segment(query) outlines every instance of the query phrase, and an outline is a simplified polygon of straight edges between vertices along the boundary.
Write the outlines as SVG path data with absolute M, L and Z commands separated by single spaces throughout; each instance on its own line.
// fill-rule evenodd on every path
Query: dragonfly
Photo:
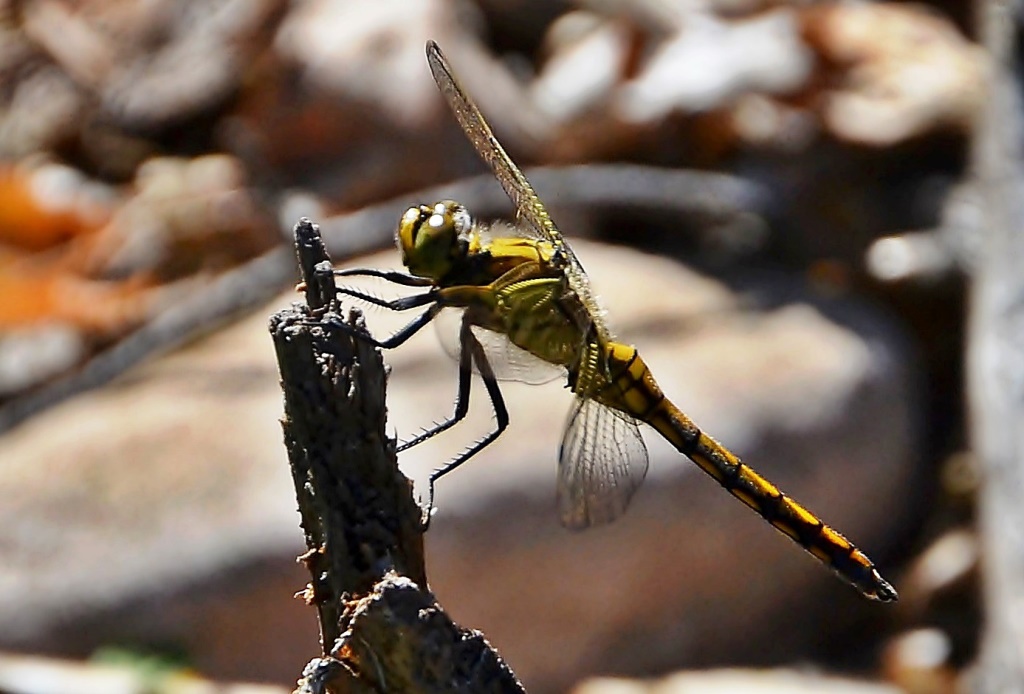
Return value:
M 466 416 L 474 374 L 481 378 L 495 413 L 494 429 L 430 474 L 426 525 L 433 510 L 435 483 L 484 449 L 506 429 L 510 419 L 498 382 L 511 379 L 536 384 L 561 376 L 575 397 L 560 446 L 556 497 L 561 523 L 572 530 L 608 523 L 623 514 L 648 471 L 648 453 L 638 425 L 647 424 L 730 493 L 872 600 L 895 601 L 898 594 L 861 550 L 707 434 L 665 396 L 637 349 L 614 339 L 584 268 L 521 170 L 513 163 L 435 42 L 426 43 L 427 62 L 437 86 L 466 135 L 514 204 L 515 222 L 477 223 L 462 204 L 450 200 L 410 207 L 399 220 L 395 239 L 407 272 L 366 268 L 336 269 L 334 275 L 375 277 L 406 287 L 424 288 L 424 292 L 389 300 L 354 288 L 338 287 L 341 294 L 395 311 L 425 310 L 385 340 L 364 336 L 382 349 L 395 348 L 442 315 L 458 316 L 445 345 L 457 360 L 459 373 L 454 413 L 397 447 L 402 452 L 452 427 Z

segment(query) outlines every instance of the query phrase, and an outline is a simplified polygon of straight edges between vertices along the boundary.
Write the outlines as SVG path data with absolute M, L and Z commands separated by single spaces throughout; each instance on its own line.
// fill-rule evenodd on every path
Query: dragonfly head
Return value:
M 465 259 L 470 250 L 473 223 L 470 215 L 462 205 L 453 201 L 441 201 L 432 206 L 422 205 L 409 208 L 401 218 L 396 236 L 397 244 L 402 254 L 402 261 L 412 274 L 440 281 L 454 266 Z

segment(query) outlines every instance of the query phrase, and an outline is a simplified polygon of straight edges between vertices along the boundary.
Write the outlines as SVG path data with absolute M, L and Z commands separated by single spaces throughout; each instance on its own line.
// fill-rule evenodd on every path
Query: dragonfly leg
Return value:
M 370 304 L 386 308 L 392 311 L 399 312 L 431 303 L 437 301 L 437 296 L 435 292 L 430 292 L 388 300 L 354 289 L 339 287 L 336 291 L 342 295 L 348 296 Z
M 470 322 L 464 318 L 460 331 L 460 343 L 462 347 L 459 356 L 459 379 L 454 412 L 451 417 L 441 422 L 436 422 L 409 440 L 401 443 L 397 448 L 397 452 L 401 452 L 417 445 L 450 428 L 463 419 L 468 412 L 470 391 L 472 380 L 472 373 L 473 351 L 468 348 L 469 341 L 476 342 L 476 338 L 472 335 Z
M 336 276 L 348 277 L 346 276 L 364 276 L 381 278 L 396 284 L 413 287 L 423 287 L 432 285 L 433 281 L 429 279 L 394 270 L 383 270 L 372 268 L 350 268 L 348 269 L 334 270 L 333 273 Z
M 471 331 L 469 322 L 464 320 L 462 332 L 462 352 L 470 354 L 471 360 L 460 356 L 460 383 L 456 414 L 458 415 L 460 403 L 464 403 L 462 410 L 468 409 L 469 384 L 472 376 L 471 361 L 475 361 L 492 404 L 496 420 L 495 429 L 474 443 L 456 457 L 432 472 L 429 478 L 428 507 L 423 522 L 423 531 L 428 528 L 434 504 L 435 484 L 437 480 L 455 469 L 471 458 L 496 439 L 509 425 L 509 415 L 493 370 L 480 343 Z M 461 416 L 443 424 L 448 428 L 466 414 L 464 410 Z
M 347 324 L 339 320 L 333 324 L 359 339 L 364 340 L 377 347 L 384 349 L 392 349 L 402 344 L 414 335 L 438 315 L 443 306 L 436 303 L 405 326 L 386 339 L 380 340 L 362 332 L 356 332 Z
M 431 280 L 399 271 L 385 270 L 370 268 L 351 268 L 332 271 L 333 275 L 342 277 L 357 276 L 363 276 L 380 278 L 402 286 L 419 287 L 428 287 L 433 285 Z M 306 283 L 301 281 L 296 287 L 296 291 L 304 291 Z M 347 290 L 342 293 L 349 293 Z

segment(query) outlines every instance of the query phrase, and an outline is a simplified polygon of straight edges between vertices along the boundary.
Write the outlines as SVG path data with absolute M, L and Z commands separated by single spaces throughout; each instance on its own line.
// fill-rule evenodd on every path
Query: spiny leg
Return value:
M 333 270 L 335 276 L 347 277 L 352 276 L 363 276 L 381 278 L 396 284 L 413 287 L 421 287 L 432 286 L 435 282 L 427 278 L 420 277 L 399 271 L 391 270 L 384 270 L 372 268 L 347 268 L 349 269 Z
M 344 287 L 338 287 L 336 293 L 354 298 L 358 300 L 396 312 L 400 312 L 438 301 L 437 292 L 433 290 L 420 294 L 387 300 L 356 289 Z M 432 286 L 432 281 L 397 271 L 382 270 L 371 268 L 352 268 L 332 271 L 335 276 L 367 276 L 381 278 L 402 286 Z M 405 337 L 410 337 L 416 330 Z M 419 325 L 417 330 L 423 326 Z
M 332 270 L 332 275 L 341 277 L 360 276 L 373 277 L 383 279 L 398 285 L 414 287 L 430 287 L 435 283 L 431 280 L 399 271 L 370 268 L 350 268 L 340 270 L 336 269 Z M 296 285 L 296 291 L 304 291 L 307 283 L 303 281 Z
M 409 440 L 402 443 L 397 447 L 397 452 L 401 452 L 417 445 L 450 428 L 463 419 L 468 412 L 470 391 L 472 380 L 472 368 L 473 352 L 468 347 L 470 341 L 476 342 L 476 338 L 472 334 L 470 322 L 464 314 L 460 331 L 460 342 L 461 346 L 459 358 L 459 379 L 454 412 L 451 417 L 441 422 L 435 422 L 433 426 L 427 428 Z
M 438 295 L 435 291 L 388 300 L 352 288 L 338 287 L 336 293 L 357 299 L 364 302 L 398 312 L 425 305 L 438 300 Z
M 401 345 L 409 339 L 436 317 L 443 307 L 441 304 L 435 303 L 424 312 L 411 321 L 405 326 L 384 340 L 380 340 L 366 333 L 355 331 L 352 327 L 340 320 L 333 323 L 337 327 L 346 332 L 377 347 L 384 349 L 391 349 Z
M 452 417 L 434 426 L 399 446 L 397 452 L 408 449 L 450 428 L 466 417 L 468 411 L 472 373 L 472 365 L 475 360 L 495 412 L 496 426 L 494 430 L 470 446 L 457 457 L 431 473 L 429 480 L 428 505 L 423 524 L 425 531 L 429 525 L 433 504 L 436 481 L 459 466 L 495 440 L 509 425 L 509 416 L 494 373 L 482 346 L 472 333 L 470 320 L 464 316 L 460 336 L 461 346 L 459 372 L 459 384 L 455 408 Z M 339 293 L 394 311 L 402 311 L 433 302 L 429 309 L 387 339 L 380 340 L 364 335 L 359 336 L 382 348 L 389 349 L 401 345 L 437 316 L 444 306 L 435 290 L 418 295 L 391 300 L 386 300 L 354 289 L 338 288 Z M 355 268 L 333 272 L 337 276 L 368 276 L 381 278 L 404 286 L 434 286 L 432 281 L 406 273 L 368 268 Z
M 431 473 L 429 480 L 428 507 L 423 524 L 425 531 L 429 526 L 434 498 L 435 482 L 467 461 L 496 439 L 509 425 L 509 416 L 496 377 L 481 345 L 469 328 L 469 322 L 464 318 L 462 334 L 462 351 L 471 353 L 490 397 L 496 420 L 495 429 L 477 441 L 453 459 Z M 468 403 L 469 388 L 467 384 L 464 400 Z M 471 377 L 471 369 L 464 380 L 468 383 Z M 460 358 L 460 379 L 462 374 Z M 462 386 L 460 380 L 460 397 Z
M 433 303 L 429 309 L 384 341 L 364 334 L 357 334 L 362 339 L 367 340 L 379 348 L 390 349 L 401 345 L 437 316 L 442 307 L 438 302 L 438 293 L 433 289 L 424 293 L 388 300 L 354 289 L 338 287 L 337 293 L 397 312 L 400 312 Z M 352 268 L 332 271 L 335 276 L 368 276 L 381 278 L 403 286 L 432 286 L 432 281 L 401 272 L 368 268 Z

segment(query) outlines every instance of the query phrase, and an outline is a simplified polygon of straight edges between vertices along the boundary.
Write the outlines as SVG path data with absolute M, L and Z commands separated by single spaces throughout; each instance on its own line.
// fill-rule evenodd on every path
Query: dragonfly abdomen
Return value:
M 650 425 L 675 447 L 738 499 L 831 568 L 835 573 L 853 585 L 869 598 L 888 601 L 897 599 L 896 591 L 882 578 L 869 558 L 843 536 L 784 493 L 704 432 L 663 394 L 648 368 L 634 348 L 610 342 L 605 351 L 615 388 L 606 389 L 599 398 L 606 404 L 621 410 Z

